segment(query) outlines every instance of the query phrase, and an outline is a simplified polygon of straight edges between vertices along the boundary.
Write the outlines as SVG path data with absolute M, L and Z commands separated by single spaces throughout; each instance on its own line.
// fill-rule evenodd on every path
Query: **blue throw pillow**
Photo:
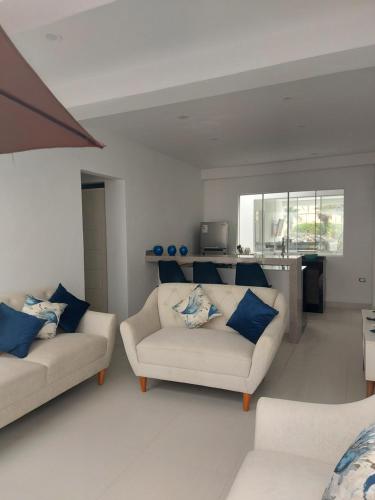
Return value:
M 256 344 L 265 329 L 268 325 L 278 313 L 278 311 L 272 307 L 266 304 L 250 290 L 247 290 L 244 296 L 238 305 L 236 309 L 228 321 L 227 326 L 231 327 L 253 343 Z
M 342 457 L 336 466 L 330 481 L 323 495 L 322 500 L 347 499 L 352 499 L 357 498 L 369 500 L 375 498 L 375 424 L 363 430 Z
M 16 310 L 1 302 L 0 307 L 0 352 L 6 352 L 18 357 L 23 358 L 27 356 L 31 345 L 40 330 L 45 325 L 45 320 L 37 318 L 28 314 Z
M 68 304 L 60 318 L 59 326 L 66 332 L 70 332 L 71 333 L 75 332 L 81 319 L 87 310 L 91 305 L 85 301 L 79 299 L 72 294 L 64 288 L 61 282 L 58 287 L 51 297 L 50 297 L 49 301 L 55 303 L 63 303 Z

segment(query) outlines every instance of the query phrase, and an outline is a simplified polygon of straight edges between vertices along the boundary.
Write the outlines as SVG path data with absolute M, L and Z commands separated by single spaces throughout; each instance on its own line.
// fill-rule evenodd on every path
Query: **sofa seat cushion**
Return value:
M 245 377 L 249 375 L 254 345 L 235 332 L 231 332 L 204 328 L 191 329 L 175 327 L 166 327 L 143 339 L 137 346 L 138 359 L 142 363 L 214 373 L 225 374 L 234 376 Z
M 82 368 L 95 361 L 106 354 L 107 344 L 105 338 L 93 334 L 76 333 L 72 334 L 61 334 L 49 340 L 36 340 L 31 347 L 27 360 L 35 363 L 39 363 L 47 368 L 47 378 L 48 382 L 54 381 Z
M 47 369 L 42 365 L 29 362 L 24 359 L 19 359 L 9 354 L 2 354 L 0 357 L 0 408 L 4 408 L 26 397 L 30 394 L 42 388 L 47 382 Z
M 247 454 L 226 500 L 245 500 L 249 498 L 260 500 L 316 500 L 321 498 L 329 480 L 334 466 L 323 462 L 279 452 L 256 450 Z

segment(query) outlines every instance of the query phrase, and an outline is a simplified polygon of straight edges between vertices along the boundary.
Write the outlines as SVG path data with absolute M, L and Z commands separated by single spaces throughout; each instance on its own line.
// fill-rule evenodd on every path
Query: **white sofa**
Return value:
M 265 398 L 261 398 L 257 405 L 254 450 L 247 454 L 226 500 L 247 500 L 251 498 L 258 500 L 320 500 L 336 465 L 344 453 L 362 429 L 375 422 L 375 395 L 365 400 L 346 404 L 315 404 Z
M 120 329 L 126 352 L 134 373 L 139 377 L 142 391 L 146 391 L 147 377 L 225 389 L 243 393 L 243 410 L 249 410 L 250 398 L 266 374 L 277 351 L 285 331 L 287 312 L 285 299 L 277 290 L 270 288 L 250 287 L 250 289 L 266 303 L 280 312 L 266 328 L 256 345 L 225 325 L 249 287 L 211 284 L 203 285 L 204 290 L 223 315 L 210 321 L 201 328 L 190 330 L 186 328 L 182 317 L 171 307 L 188 295 L 197 284 L 183 283 L 165 283 L 156 288 L 150 295 L 141 311 L 129 318 L 121 324 Z
M 96 312 L 88 310 L 83 317 L 77 329 L 77 333 L 58 334 L 55 338 L 47 340 L 34 340 L 27 358 L 20 359 L 9 354 L 0 354 L 0 428 L 6 425 L 88 378 L 98 373 L 98 384 L 104 383 L 105 370 L 110 364 L 114 343 L 117 323 L 115 315 Z M 26 294 L 11 294 L 6 296 L 0 296 L 0 301 L 18 310 L 22 309 Z M 39 298 L 49 299 L 54 290 L 39 290 L 31 293 Z

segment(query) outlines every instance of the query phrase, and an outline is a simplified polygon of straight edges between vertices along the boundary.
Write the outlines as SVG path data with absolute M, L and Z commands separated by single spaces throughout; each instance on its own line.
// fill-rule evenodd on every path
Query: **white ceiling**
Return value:
M 236 60 L 236 51 L 243 46 L 250 60 L 271 48 L 276 56 L 280 50 L 279 42 L 291 39 L 295 46 L 300 38 L 306 50 L 311 42 L 315 49 L 334 49 L 336 44 L 351 43 L 347 46 L 338 47 L 342 50 L 375 42 L 373 30 L 374 2 L 370 0 L 355 2 L 351 0 L 305 0 L 197 0 L 116 0 L 4 0 L 0 9 L 2 24 L 13 26 L 17 21 L 15 16 L 29 19 L 29 31 L 16 36 L 15 40 L 27 56 L 31 58 L 43 74 L 52 80 L 62 77 L 67 80 L 90 75 L 97 75 L 109 70 L 114 71 L 124 67 L 139 67 L 157 60 L 170 59 L 183 54 L 214 50 L 217 58 L 221 50 L 235 49 L 231 57 Z M 57 46 L 47 44 L 44 36 L 49 31 L 63 36 L 63 43 Z M 356 23 L 362 23 L 354 33 L 351 28 Z M 47 25 L 40 29 L 34 30 L 38 18 L 38 26 Z M 92 7 L 107 3 L 104 7 L 93 9 Z M 23 31 L 27 28 L 26 19 L 23 24 Z M 53 23 L 53 10 L 57 21 Z
M 314 73 L 310 75 L 308 65 L 293 76 L 298 78 L 367 66 L 369 57 L 375 61 L 375 51 L 365 51 L 370 46 L 375 46 L 375 2 L 371 0 L 265 0 L 117 0 L 109 4 L 71 16 L 54 23 L 12 36 L 15 43 L 66 106 L 76 111 L 86 105 L 85 113 L 78 112 L 79 119 L 100 116 L 114 111 L 98 104 L 116 100 L 115 112 L 129 110 L 129 102 L 120 102 L 121 98 L 147 95 L 143 106 L 150 106 L 150 94 L 205 82 L 207 87 L 204 96 L 240 89 L 229 85 L 228 76 L 242 78 L 242 90 L 259 82 L 255 70 L 273 67 L 277 69 L 282 64 L 313 59 Z M 66 3 L 59 0 L 5 0 L 5 2 L 24 2 L 21 14 L 36 18 L 35 2 L 47 2 L 57 10 Z M 280 68 L 278 78 L 273 74 L 271 84 L 288 78 L 289 68 L 283 73 Z M 327 67 L 315 60 L 336 53 L 336 58 L 331 58 Z M 186 101 L 199 96 L 190 87 L 183 97 Z M 56 42 L 49 42 L 46 38 L 48 32 L 60 36 Z M 343 60 L 343 53 L 357 48 L 355 55 Z M 100 0 L 79 0 L 84 3 L 100 2 Z
M 375 32 L 374 28 L 375 4 L 374 0 L 198 0 L 75 0 L 3 0 L 0 4 L 0 21 L 11 28 L 19 12 L 24 32 L 11 32 L 13 41 L 62 102 L 79 119 L 97 119 L 86 123 L 103 125 L 172 156 L 191 162 L 202 168 L 241 165 L 247 163 L 308 157 L 312 154 L 333 155 L 373 150 L 375 117 L 374 102 Z M 10 19 L 1 7 L 18 5 Z M 39 10 L 34 6 L 47 1 L 48 9 Z M 48 34 L 56 35 L 56 41 L 47 41 Z M 176 116 L 184 114 L 190 117 L 179 121 Z M 292 96 L 292 100 L 282 100 L 283 96 Z M 39 17 L 39 28 L 35 23 Z
M 113 0 L 65 0 L 61 1 L 45 0 L 0 0 L 0 17 L 2 26 L 10 34 L 20 32 L 37 28 L 95 8 L 112 2 Z
M 244 165 L 251 163 L 264 162 L 375 151 L 375 68 L 359 70 L 319 77 L 219 96 L 136 111 L 85 121 L 85 125 L 104 127 L 128 136 L 154 149 L 203 168 Z M 189 116 L 182 120 L 179 116 Z

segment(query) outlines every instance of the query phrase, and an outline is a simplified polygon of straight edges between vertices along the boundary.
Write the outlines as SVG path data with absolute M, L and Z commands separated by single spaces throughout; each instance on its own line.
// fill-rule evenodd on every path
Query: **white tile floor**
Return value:
M 266 379 L 257 391 L 250 413 L 241 412 L 241 395 L 230 392 L 179 384 L 155 381 L 151 382 L 149 392 L 142 394 L 125 358 L 122 346 L 118 345 L 105 385 L 98 388 L 95 379 L 91 379 L 0 431 L 0 499 L 5 500 L 220 500 L 225 498 L 234 476 L 245 454 L 252 447 L 256 402 L 260 395 L 316 402 L 343 402 L 361 399 L 365 393 L 361 353 L 361 317 L 359 311 L 332 310 L 323 315 L 310 315 L 307 329 L 299 345 L 294 345 L 284 342 Z

